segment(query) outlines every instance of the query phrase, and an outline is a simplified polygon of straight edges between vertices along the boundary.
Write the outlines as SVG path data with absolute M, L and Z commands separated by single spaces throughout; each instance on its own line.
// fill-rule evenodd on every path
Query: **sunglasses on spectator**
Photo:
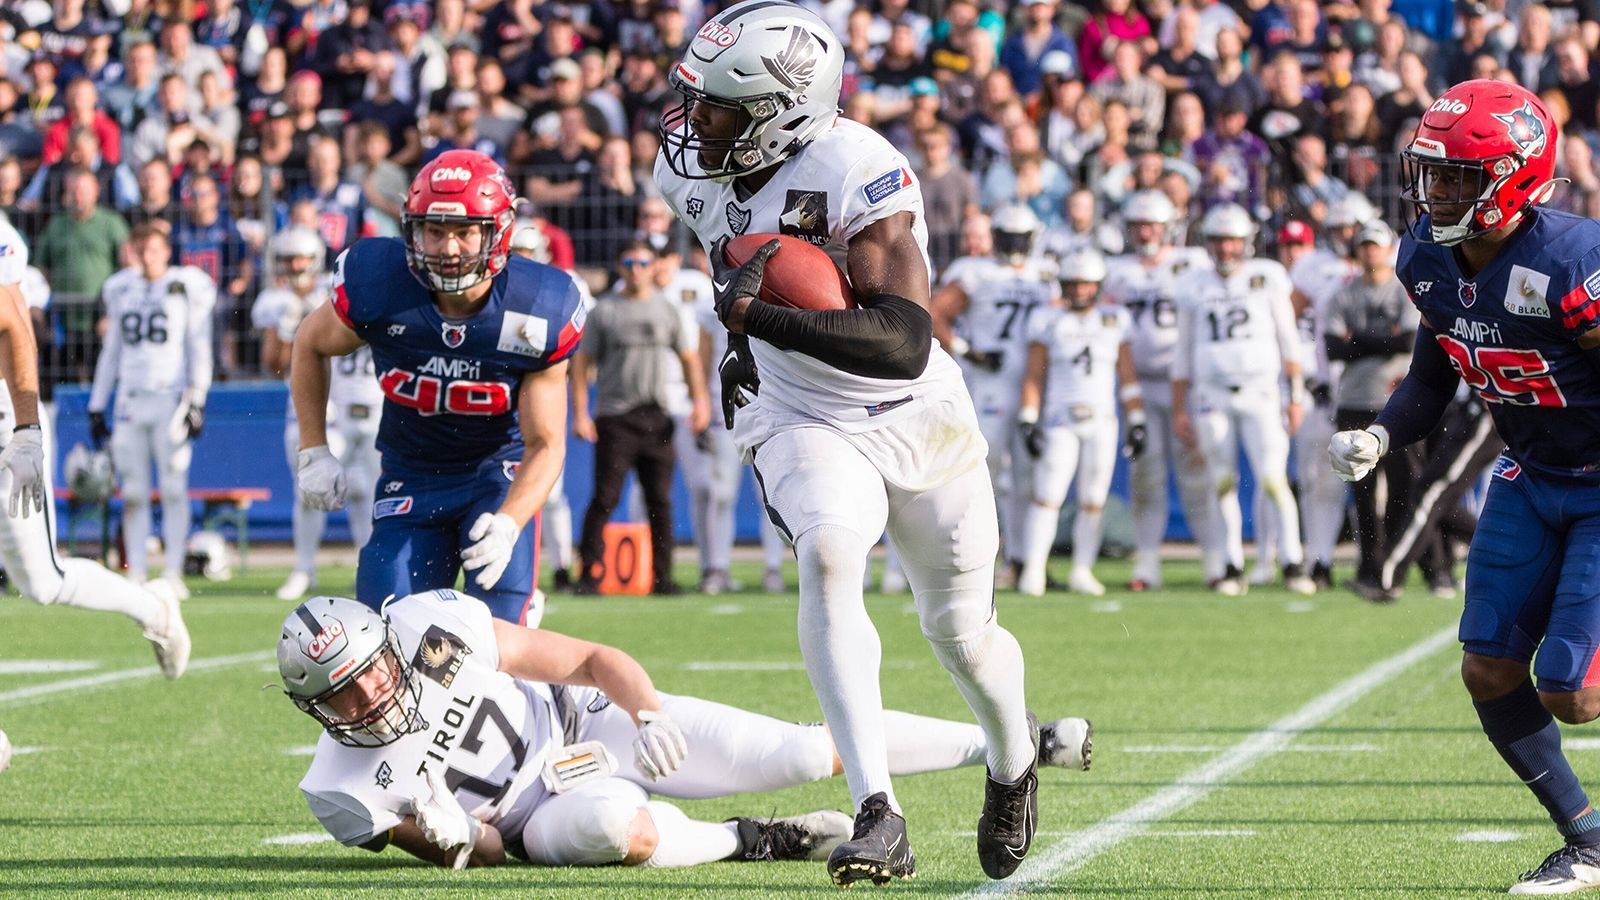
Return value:
M 621 265 L 625 268 L 634 268 L 648 266 L 652 264 L 654 260 L 650 258 L 635 257 L 622 260 Z

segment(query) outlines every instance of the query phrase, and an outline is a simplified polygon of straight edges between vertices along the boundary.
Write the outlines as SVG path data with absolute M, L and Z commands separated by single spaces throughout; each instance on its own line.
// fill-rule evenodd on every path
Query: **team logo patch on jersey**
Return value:
M 1513 265 L 1508 280 L 1504 303 L 1505 310 L 1517 315 L 1550 318 L 1550 312 L 1546 297 L 1550 279 L 1548 275 L 1519 265 Z
M 409 496 L 401 497 L 387 498 L 376 501 L 373 508 L 373 520 L 389 517 L 408 514 L 413 509 L 413 498 Z
M 1509 137 L 1516 143 L 1525 156 L 1537 155 L 1544 148 L 1546 140 L 1546 130 L 1544 124 L 1534 112 L 1530 104 L 1525 102 L 1520 108 L 1508 114 L 1494 114 L 1494 118 L 1506 124 Z
M 1492 476 L 1510 481 L 1514 481 L 1520 474 L 1521 470 L 1520 465 L 1510 458 L 1502 455 L 1496 459 L 1492 472 Z
M 909 169 L 902 167 L 886 173 L 867 183 L 862 189 L 865 200 L 870 205 L 874 205 L 889 197 L 903 189 L 910 186 L 913 182 Z
M 507 481 L 513 481 L 520 467 L 520 460 L 506 460 L 502 462 L 502 474 Z
M 445 345 L 451 348 L 458 348 L 463 344 L 466 336 L 466 325 L 449 323 L 442 323 L 442 338 Z
M 801 238 L 817 246 L 824 246 L 828 241 L 828 206 L 826 193 L 821 191 L 789 190 L 786 197 L 785 212 L 779 217 L 780 233 Z
M 458 636 L 435 625 L 431 625 L 424 634 L 412 662 L 413 666 L 423 675 L 435 681 L 448 690 L 467 656 L 472 652 Z
M 1592 274 L 1583 282 L 1583 286 L 1587 295 L 1591 300 L 1600 299 L 1600 270 Z
M 686 201 L 685 208 L 686 214 L 690 217 L 697 218 L 701 215 L 704 209 L 704 201 L 699 198 L 691 198 Z
M 403 482 L 396 480 L 392 480 L 385 483 L 384 493 L 394 493 L 403 488 Z
M 1413 287 L 1413 295 L 1431 292 L 1435 282 L 1431 280 L 1423 280 L 1415 283 Z
M 1464 279 L 1458 279 L 1458 296 L 1463 306 L 1469 308 L 1473 306 L 1477 299 L 1477 287 L 1475 282 L 1469 282 Z
M 406 330 L 406 326 L 402 324 L 392 324 L 388 326 L 387 333 L 389 337 L 397 337 L 403 335 Z
M 375 782 L 378 787 L 382 789 L 386 789 L 390 787 L 393 781 L 392 769 L 387 761 L 381 761 L 375 773 Z
M 751 222 L 751 211 L 743 209 L 731 202 L 726 205 L 725 211 L 727 222 L 732 233 L 736 235 L 743 235 Z
M 548 341 L 549 323 L 545 318 L 510 311 L 503 313 L 502 322 L 497 345 L 498 350 L 524 356 L 539 357 L 543 355 Z

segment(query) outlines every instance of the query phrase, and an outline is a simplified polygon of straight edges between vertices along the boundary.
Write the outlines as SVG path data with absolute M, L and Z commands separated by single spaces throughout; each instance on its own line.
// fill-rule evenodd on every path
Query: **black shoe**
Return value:
M 570 570 L 565 568 L 554 569 L 552 587 L 553 592 L 567 592 L 573 589 L 573 582 Z
M 855 818 L 852 838 L 834 848 L 828 856 L 828 871 L 835 885 L 845 888 L 858 881 L 870 878 L 875 885 L 883 885 L 895 878 L 910 878 L 915 876 L 915 858 L 909 845 L 904 818 L 889 807 L 886 795 L 881 791 L 866 798 Z
M 1399 597 L 1399 590 L 1385 590 L 1379 583 L 1362 578 L 1358 576 L 1346 582 L 1346 586 L 1363 599 L 1373 603 L 1392 603 Z
M 600 593 L 599 582 L 592 579 L 585 578 L 581 578 L 573 587 L 573 594 L 580 596 L 598 596 Z
M 1333 587 L 1333 581 L 1331 573 L 1331 568 L 1328 564 L 1321 562 L 1317 562 L 1312 567 L 1310 576 L 1314 584 L 1320 589 L 1328 589 Z
M 809 814 L 779 819 L 761 820 L 743 817 L 727 820 L 736 823 L 740 847 L 733 860 L 749 861 L 822 860 L 850 834 L 852 820 L 843 813 L 831 810 L 822 810 Z
M 1600 883 L 1600 848 L 1566 845 L 1549 855 L 1538 868 L 1522 873 L 1518 883 L 1510 888 L 1509 894 L 1546 894 L 1571 893 L 1591 888 Z
M 977 845 L 979 861 L 985 873 L 992 879 L 1004 879 L 1012 874 L 1029 852 L 1037 824 L 1037 760 L 1040 748 L 1040 730 L 1035 716 L 1030 712 L 1027 717 L 1034 744 L 1034 760 L 1020 779 L 1015 784 L 1003 784 L 994 780 L 991 772 L 986 778 L 984 807 L 977 826 Z
M 684 594 L 685 590 L 677 584 L 669 580 L 655 583 L 650 592 L 652 596 L 678 596 Z

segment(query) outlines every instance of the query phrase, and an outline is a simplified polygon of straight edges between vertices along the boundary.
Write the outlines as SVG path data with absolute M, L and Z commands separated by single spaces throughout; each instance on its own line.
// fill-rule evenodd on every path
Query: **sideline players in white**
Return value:
M 634 865 L 672 867 L 724 860 L 820 859 L 849 835 L 849 817 L 831 810 L 783 819 L 738 818 L 722 822 L 695 821 L 661 798 L 708 798 L 750 791 L 772 791 L 838 775 L 842 769 L 826 726 L 789 723 L 700 698 L 659 694 L 640 664 L 621 650 L 493 619 L 484 603 L 451 589 L 411 595 L 389 604 L 382 615 L 352 599 L 312 597 L 285 618 L 278 643 L 279 668 L 288 696 L 323 727 L 310 768 L 299 785 L 312 811 L 336 840 L 376 852 L 391 845 L 441 866 L 499 865 L 512 855 L 539 865 Z M 977 726 L 887 710 L 882 715 L 896 774 L 911 774 L 979 764 L 985 757 L 984 733 Z M 1039 763 L 1086 770 L 1084 720 L 1063 719 L 1045 726 Z
M 1172 430 L 1171 363 L 1177 339 L 1177 303 L 1197 270 L 1207 267 L 1203 250 L 1172 246 L 1168 235 L 1179 216 L 1169 197 L 1157 190 L 1137 191 L 1124 202 L 1122 212 L 1132 252 L 1109 260 L 1102 290 L 1105 298 L 1120 305 L 1129 315 L 1129 343 L 1147 417 L 1148 447 L 1131 466 L 1131 504 L 1135 528 L 1135 557 L 1129 590 L 1142 591 L 1161 587 L 1161 545 L 1167 527 L 1169 471 L 1175 474 L 1184 517 L 1203 555 L 1206 580 L 1220 578 L 1223 566 L 1220 549 L 1212 536 L 1213 507 L 1203 460 L 1194 448 L 1178 440 Z
M 354 546 L 358 551 L 371 536 L 374 485 L 382 465 L 375 444 L 383 397 L 372 363 L 370 349 L 364 345 L 351 354 L 330 361 L 330 447 L 352 476 L 348 489 L 348 519 Z M 323 269 L 327 247 L 316 233 L 300 226 L 283 230 L 273 238 L 270 248 L 274 261 L 274 285 L 260 294 L 252 308 L 252 324 L 264 333 L 263 361 L 270 370 L 287 374 L 294 335 L 304 317 L 330 300 L 333 288 Z M 298 490 L 292 514 L 295 566 L 275 595 L 282 601 L 298 600 L 316 586 L 316 553 L 324 536 L 327 512 L 308 506 Z M 291 399 L 286 402 L 285 450 L 291 473 L 296 469 L 299 437 L 298 424 Z
M 879 678 L 881 648 L 861 590 L 869 551 L 886 526 L 903 562 L 923 631 L 987 735 L 989 777 L 976 835 L 979 860 L 990 877 L 1008 876 L 1027 854 L 1037 820 L 1036 725 L 1025 708 L 1022 649 L 995 617 L 992 577 L 999 536 L 984 442 L 957 364 L 932 340 L 926 231 L 918 182 L 906 159 L 875 131 L 837 115 L 844 57 L 841 42 L 817 16 L 795 5 L 745 0 L 707 20 L 668 77 L 684 101 L 664 114 L 655 177 L 666 199 L 712 255 L 719 317 L 734 335 L 722 387 L 759 384 L 759 395 L 734 416 L 734 439 L 742 454 L 753 459 L 769 513 L 794 544 L 800 572 L 798 632 L 808 673 L 839 751 L 858 813 L 852 839 L 836 848 L 827 865 L 836 884 L 909 877 L 916 867 L 890 777 Z M 812 241 L 847 272 L 859 308 L 839 311 L 789 310 L 756 301 L 764 266 L 777 244 L 770 241 L 737 270 L 724 266 L 723 247 L 732 235 L 776 232 Z
M 988 450 L 988 468 L 1001 513 L 1001 532 L 1004 556 L 1013 570 L 1002 576 L 1002 584 L 1014 584 L 1024 555 L 1023 528 L 1033 494 L 1031 461 L 1018 441 L 1017 406 L 1028 355 L 1028 334 L 1033 317 L 1044 312 L 1060 295 L 1051 264 L 1031 255 L 1041 224 L 1028 207 L 1018 204 L 997 209 L 990 222 L 994 253 L 988 258 L 965 258 L 950 267 L 934 300 L 935 338 L 959 360 Z M 959 316 L 962 327 L 958 336 L 953 326 Z
M 1298 339 L 1290 297 L 1292 290 L 1286 271 L 1277 261 L 1245 257 L 1256 228 L 1247 211 L 1236 204 L 1220 204 L 1206 213 L 1200 229 L 1214 265 L 1191 273 L 1178 315 L 1178 340 L 1172 368 L 1173 427 L 1180 440 L 1202 452 L 1218 509 L 1227 566 L 1215 589 L 1231 596 L 1247 590 L 1243 572 L 1242 519 L 1238 496 L 1238 453 L 1241 444 L 1260 489 L 1272 500 L 1286 587 L 1297 593 L 1314 593 L 1315 587 L 1304 573 L 1297 507 L 1287 479 L 1289 436 L 1283 421 L 1285 405 L 1279 382 L 1282 377 L 1290 385 L 1287 412 L 1290 431 L 1297 428 L 1303 415 L 1305 395 L 1298 358 Z
M 175 679 L 185 671 L 190 653 L 190 638 L 175 595 L 164 583 L 142 587 L 92 561 L 59 557 L 55 545 L 54 495 L 49 462 L 53 454 L 53 433 L 40 414 L 35 337 L 20 288 L 28 262 L 28 250 L 19 233 L 0 215 L 0 359 L 0 373 L 6 382 L 0 393 L 0 494 L 9 498 L 8 515 L 0 516 L 0 561 L 21 596 L 36 603 L 121 613 L 137 622 L 153 646 L 163 675 Z
M 1103 509 L 1116 463 L 1118 424 L 1116 412 L 1117 383 L 1120 379 L 1128 427 L 1127 449 L 1135 459 L 1142 454 L 1146 437 L 1145 415 L 1127 336 L 1128 316 L 1122 308 L 1097 303 L 1106 272 L 1104 260 L 1096 251 L 1083 249 L 1061 258 L 1059 277 L 1067 308 L 1051 310 L 1033 324 L 1028 341 L 1028 360 L 1017 419 L 1024 449 L 1034 459 L 1033 494 L 1021 539 L 1025 555 L 1017 590 L 1038 597 L 1046 591 L 1046 563 L 1056 535 L 1061 507 L 1075 483 L 1077 501 L 1068 589 L 1097 596 L 1106 591 L 1091 571 L 1101 546 Z
M 203 411 L 213 374 L 212 335 L 216 285 L 204 272 L 191 266 L 171 266 L 172 251 L 166 232 L 147 224 L 133 228 L 128 242 L 135 264 L 112 275 L 101 288 L 108 330 L 97 362 L 88 407 L 96 445 L 109 436 L 111 455 L 123 489 L 123 535 L 129 576 L 140 583 L 148 579 L 147 542 L 151 527 L 151 471 L 154 466 L 161 497 L 165 564 L 163 576 L 182 600 L 189 595 L 182 578 L 190 521 L 188 479 L 193 443 L 203 427 Z M 116 388 L 115 425 L 108 429 L 104 415 Z

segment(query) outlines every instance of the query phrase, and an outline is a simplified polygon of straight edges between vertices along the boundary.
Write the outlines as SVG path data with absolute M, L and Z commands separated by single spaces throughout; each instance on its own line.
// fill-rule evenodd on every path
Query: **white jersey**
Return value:
M 29 251 L 26 243 L 20 234 L 10 223 L 0 216 L 0 285 L 23 285 L 29 265 Z
M 1070 226 L 1059 226 L 1045 230 L 1036 243 L 1035 252 L 1037 256 L 1058 260 L 1082 250 L 1089 250 L 1105 256 L 1113 256 L 1123 252 L 1125 244 L 1122 230 L 1110 223 L 1098 223 L 1086 231 L 1076 231 Z
M 550 748 L 566 743 L 554 696 L 549 686 L 518 679 L 499 671 L 499 654 L 489 609 L 480 601 L 449 589 L 408 596 L 387 606 L 388 619 L 419 682 L 419 713 L 426 726 L 385 746 L 372 748 L 343 746 L 324 732 L 319 738 L 310 768 L 299 785 L 314 815 L 334 838 L 351 847 L 364 844 L 398 824 L 415 795 L 426 795 L 425 774 L 431 769 L 444 774 L 466 812 L 498 828 L 511 844 L 547 792 L 541 777 Z
M 1269 259 L 1246 259 L 1226 278 L 1209 266 L 1191 272 L 1185 280 L 1186 296 L 1179 309 L 1180 338 L 1172 369 L 1173 380 L 1186 379 L 1196 384 L 1236 387 L 1264 382 L 1277 383 L 1285 360 L 1296 360 L 1298 339 L 1291 302 L 1292 286 L 1282 265 Z
M 1034 325 L 1029 342 L 1046 348 L 1049 362 L 1043 400 L 1046 422 L 1077 409 L 1088 409 L 1100 415 L 1115 414 L 1116 369 L 1120 348 L 1127 339 L 1130 326 L 1128 313 L 1120 307 L 1106 304 L 1081 312 L 1053 308 Z M 1072 420 L 1080 420 L 1086 416 L 1075 415 Z
M 1288 273 L 1292 286 L 1306 297 L 1309 302 L 1298 323 L 1302 347 L 1300 357 L 1305 371 L 1314 375 L 1316 380 L 1331 386 L 1338 380 L 1327 355 L 1324 337 L 1327 308 L 1333 297 L 1358 274 L 1359 270 L 1354 263 L 1326 250 L 1318 249 L 1304 255 L 1289 268 Z
M 89 408 L 97 411 L 106 408 L 113 385 L 121 392 L 173 393 L 191 391 L 202 401 L 211 384 L 213 368 L 211 338 L 217 287 L 203 271 L 190 266 L 174 266 L 153 282 L 147 281 L 136 267 L 124 269 L 110 276 L 101 288 L 109 329 L 96 368 Z
M 1042 313 L 1061 295 L 1052 264 L 1037 260 L 1026 260 L 1018 267 L 996 258 L 959 260 L 945 275 L 944 283 L 958 285 L 968 298 L 962 333 L 974 351 L 1001 355 L 1003 371 L 1019 373 L 1025 370 L 1028 336 L 1032 319 Z
M 329 396 L 334 415 L 376 419 L 381 410 L 383 395 L 377 380 L 369 348 L 364 345 L 352 353 L 331 361 Z M 305 297 L 285 288 L 269 288 L 260 293 L 251 310 L 252 325 L 260 331 L 276 330 L 280 337 L 291 336 L 305 317 L 328 301 L 332 293 L 332 280 L 324 276 Z M 295 413 L 291 397 L 287 414 L 290 421 L 294 421 Z
M 849 436 L 881 431 L 896 423 L 916 421 L 925 435 L 893 450 L 862 440 L 852 442 L 879 464 L 880 470 L 906 488 L 937 485 L 983 461 L 986 451 L 957 364 L 935 343 L 925 370 L 913 379 L 875 379 L 842 371 L 810 356 L 751 339 L 751 348 L 761 380 L 760 396 L 736 415 L 733 438 L 748 459 L 756 447 L 778 432 L 819 424 Z M 842 117 L 778 168 L 771 179 L 752 196 L 740 198 L 733 183 L 680 178 L 659 155 L 654 176 L 671 208 L 693 229 L 706 251 L 722 238 L 745 234 L 779 233 L 799 237 L 823 249 L 842 268 L 846 267 L 849 240 L 873 222 L 905 212 L 912 213 L 912 228 L 927 272 L 927 231 L 919 185 L 907 160 L 877 132 Z
M 1177 340 L 1177 312 L 1179 300 L 1190 291 L 1189 280 L 1195 269 L 1209 267 L 1204 251 L 1193 248 L 1168 247 L 1158 263 L 1149 266 L 1137 253 L 1119 256 L 1107 261 L 1107 275 L 1101 289 L 1104 297 L 1122 306 L 1128 313 L 1130 326 L 1129 341 L 1136 373 L 1141 380 L 1164 382 L 1170 380 L 1173 355 Z
M 691 268 L 680 268 L 670 281 L 660 289 L 663 296 L 672 301 L 679 315 L 683 340 L 678 349 L 699 353 L 700 311 L 703 307 L 714 304 L 714 292 L 710 276 Z M 667 367 L 668 387 L 668 411 L 676 416 L 688 415 L 691 410 L 691 396 L 680 365 Z

